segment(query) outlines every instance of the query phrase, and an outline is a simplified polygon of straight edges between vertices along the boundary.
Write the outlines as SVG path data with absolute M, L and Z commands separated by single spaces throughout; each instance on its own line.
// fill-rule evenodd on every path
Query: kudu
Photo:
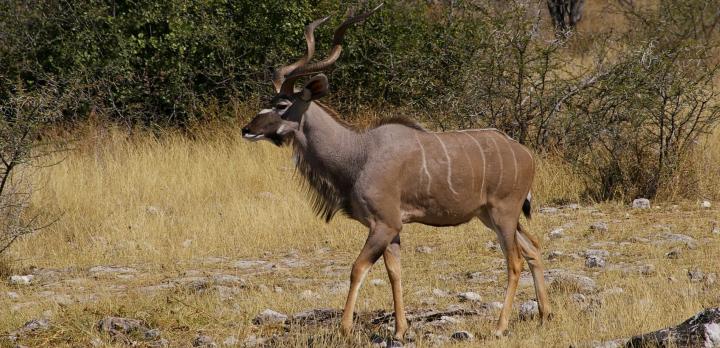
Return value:
M 342 39 L 348 26 L 369 17 L 375 10 L 348 19 L 336 29 L 331 51 L 327 59 L 308 65 L 314 52 L 313 30 L 328 18 L 314 21 L 306 27 L 307 55 L 291 65 L 277 69 L 273 81 L 277 94 L 273 99 L 271 108 L 262 110 L 242 131 L 243 137 L 250 140 L 268 139 L 277 145 L 292 143 L 297 168 L 307 184 L 316 212 L 328 221 L 339 211 L 370 228 L 369 235 L 352 268 L 350 286 L 341 322 L 341 331 L 347 335 L 352 329 L 354 307 L 361 284 L 372 265 L 383 256 L 391 284 L 395 311 L 395 338 L 402 340 L 408 327 L 404 309 L 401 284 L 400 233 L 405 223 L 420 223 L 433 226 L 455 226 L 468 222 L 476 217 L 496 233 L 506 259 L 508 275 L 506 296 L 495 332 L 499 336 L 506 332 L 524 256 L 533 274 L 541 321 L 549 318 L 551 310 L 545 285 L 538 240 L 518 223 L 521 211 L 530 216 L 530 189 L 534 174 L 533 158 L 528 149 L 494 128 L 437 133 L 427 131 L 413 122 L 397 117 L 389 119 L 370 129 L 357 130 L 343 122 L 336 114 L 316 100 L 328 93 L 328 80 L 322 73 L 313 77 L 300 89 L 295 89 L 295 81 L 302 76 L 314 74 L 331 66 L 340 56 Z

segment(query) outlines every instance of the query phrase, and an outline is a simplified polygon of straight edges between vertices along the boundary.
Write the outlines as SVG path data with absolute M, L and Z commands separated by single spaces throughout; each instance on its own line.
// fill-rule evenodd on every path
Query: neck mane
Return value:
M 328 221 L 339 211 L 349 216 L 353 214 L 349 198 L 358 174 L 362 169 L 367 157 L 367 143 L 370 137 L 367 133 L 371 130 L 387 124 L 397 124 L 409 127 L 420 131 L 425 131 L 420 125 L 408 119 L 401 117 L 394 117 L 375 122 L 370 128 L 361 128 L 354 126 L 343 120 L 335 110 L 315 100 L 304 114 L 300 130 L 293 142 L 293 155 L 295 159 L 297 171 L 304 179 L 305 187 L 310 197 L 312 207 L 316 214 Z

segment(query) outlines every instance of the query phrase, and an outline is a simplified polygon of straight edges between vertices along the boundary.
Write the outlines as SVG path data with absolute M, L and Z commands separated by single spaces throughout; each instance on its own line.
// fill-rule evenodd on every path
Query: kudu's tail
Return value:
M 527 219 L 531 219 L 531 200 L 532 196 L 529 192 L 526 198 L 523 203 L 522 210 L 524 215 Z

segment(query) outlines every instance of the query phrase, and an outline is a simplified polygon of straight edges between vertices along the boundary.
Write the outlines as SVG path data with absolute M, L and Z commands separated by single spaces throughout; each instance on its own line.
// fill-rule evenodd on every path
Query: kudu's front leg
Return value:
M 405 333 L 408 328 L 408 324 L 405 315 L 401 282 L 400 242 L 400 237 L 398 234 L 386 249 L 383 255 L 385 265 L 391 284 L 393 296 L 396 324 L 395 322 L 395 333 L 394 338 L 403 342 Z
M 372 227 L 364 246 L 352 267 L 350 282 L 350 287 L 345 305 L 341 322 L 341 332 L 346 335 L 350 334 L 352 330 L 353 320 L 353 313 L 359 290 L 363 281 L 371 267 L 385 251 L 392 240 L 398 235 L 399 231 L 381 223 L 377 223 Z

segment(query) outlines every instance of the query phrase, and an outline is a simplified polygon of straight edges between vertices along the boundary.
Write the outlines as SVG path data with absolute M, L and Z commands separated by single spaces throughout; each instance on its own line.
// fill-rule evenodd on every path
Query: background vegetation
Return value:
M 495 126 L 539 152 L 560 155 L 586 182 L 585 198 L 600 200 L 656 195 L 694 197 L 700 188 L 694 182 L 684 191 L 666 189 L 680 177 L 692 179 L 700 175 L 685 166 L 720 117 L 716 87 L 718 66 L 718 0 L 602 2 L 587 6 L 585 17 L 597 16 L 592 29 L 556 38 L 543 1 L 417 1 L 389 0 L 381 12 L 350 32 L 341 61 L 331 75 L 333 104 L 349 118 L 364 120 L 397 112 L 411 115 L 433 130 Z M 40 96 L 60 99 L 56 123 L 70 125 L 92 118 L 124 125 L 130 129 L 179 127 L 186 130 L 205 126 L 210 119 L 231 121 L 252 117 L 252 112 L 239 113 L 273 95 L 268 82 L 273 67 L 286 63 L 303 53 L 302 27 L 311 20 L 331 13 L 333 20 L 318 31 L 319 56 L 326 51 L 333 29 L 350 9 L 361 10 L 370 5 L 317 0 L 252 2 L 220 0 L 192 1 L 82 1 L 7 1 L 0 4 L 0 97 L 6 105 L 20 93 L 36 93 L 52 87 L 55 93 Z

